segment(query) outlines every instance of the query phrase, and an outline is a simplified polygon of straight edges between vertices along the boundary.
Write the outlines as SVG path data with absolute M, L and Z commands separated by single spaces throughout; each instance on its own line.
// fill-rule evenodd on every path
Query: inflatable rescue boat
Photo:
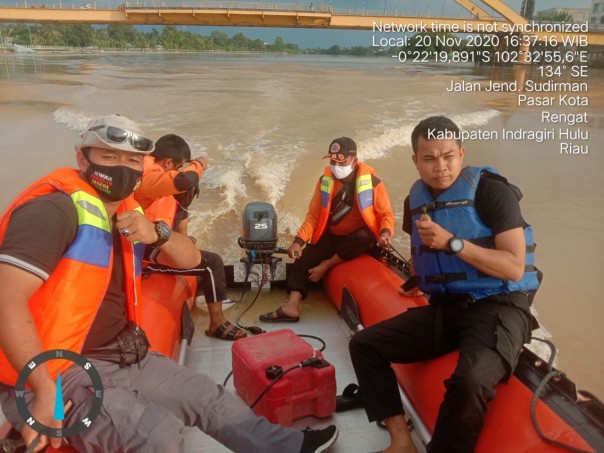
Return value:
M 570 451 L 604 452 L 604 406 L 595 396 L 583 391 L 577 391 L 574 383 L 544 360 L 525 348 L 515 372 L 509 382 L 496 386 L 497 397 L 490 403 L 476 451 L 480 453 L 504 452 L 527 453 Z M 324 286 L 330 298 L 349 326 L 354 329 L 372 325 L 411 308 L 427 304 L 425 297 L 404 297 L 396 291 L 410 276 L 407 261 L 382 251 L 379 257 L 363 256 L 334 267 L 324 278 Z M 445 391 L 444 382 L 452 373 L 457 361 L 457 351 L 432 360 L 413 364 L 399 364 L 393 365 L 400 386 L 405 408 L 417 437 L 425 444 L 429 441 Z
M 574 383 L 551 365 L 552 360 L 543 360 L 525 347 L 515 373 L 508 382 L 496 386 L 497 396 L 490 404 L 476 451 L 480 453 L 534 453 L 567 451 L 604 453 L 604 406 L 593 394 L 577 390 Z M 427 304 L 425 297 L 404 297 L 396 291 L 410 277 L 408 263 L 401 257 L 383 251 L 377 256 L 365 255 L 334 267 L 322 280 L 325 291 L 352 331 L 374 324 L 411 308 Z M 190 313 L 196 294 L 196 277 L 151 273 L 143 278 L 143 319 L 141 323 L 151 343 L 151 348 L 184 364 L 184 352 L 193 335 L 193 324 Z M 425 445 L 429 442 L 445 390 L 444 383 L 455 367 L 458 355 L 454 352 L 426 362 L 393 365 L 400 387 L 406 412 L 409 417 L 415 442 Z M 277 247 L 276 215 L 270 203 L 255 203 L 248 204 L 243 215 L 243 236 L 238 243 L 247 253 L 243 283 L 235 283 L 233 266 L 224 266 L 230 287 L 245 287 L 252 266 L 262 266 L 272 282 L 278 283 L 278 268 L 286 266 L 273 254 L 287 252 Z M 0 430 L 0 446 L 13 453 L 24 451 L 24 447 L 11 448 L 19 443 L 19 433 L 9 433 L 10 426 L 6 423 Z M 47 448 L 47 453 L 78 453 L 69 447 L 58 449 Z M 11 436 L 15 443 L 7 444 L 7 436 Z

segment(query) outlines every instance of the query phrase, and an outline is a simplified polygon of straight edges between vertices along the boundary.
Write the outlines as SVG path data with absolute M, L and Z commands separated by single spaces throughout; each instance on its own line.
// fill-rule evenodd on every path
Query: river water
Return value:
M 266 201 L 275 205 L 279 218 L 280 245 L 287 246 L 304 218 L 312 190 L 326 162 L 320 160 L 332 138 L 347 135 L 358 141 L 360 158 L 375 167 L 389 189 L 398 224 L 395 246 L 408 256 L 408 242 L 400 230 L 403 200 L 417 174 L 411 160 L 410 133 L 417 121 L 431 114 L 447 114 L 466 130 L 539 129 L 556 126 L 541 124 L 541 108 L 518 106 L 516 93 L 455 93 L 446 91 L 452 80 L 503 81 L 538 79 L 537 68 L 489 68 L 466 65 L 405 64 L 389 59 L 339 57 L 142 53 L 78 55 L 0 55 L 0 209 L 4 210 L 12 198 L 29 183 L 54 167 L 74 164 L 73 142 L 91 117 L 117 112 L 138 121 L 151 139 L 172 132 L 187 138 L 195 153 L 207 155 L 211 166 L 202 179 L 202 195 L 194 202 L 191 231 L 205 248 L 221 253 L 228 264 L 238 261 L 242 253 L 235 242 L 241 231 L 241 214 L 248 201 Z M 494 166 L 523 190 L 522 212 L 536 230 L 538 264 L 546 277 L 534 304 L 540 321 L 559 348 L 557 365 L 582 387 L 604 397 L 604 365 L 597 344 L 604 344 L 602 290 L 598 287 L 604 267 L 602 185 L 603 158 L 600 144 L 604 142 L 604 73 L 589 69 L 589 107 L 556 110 L 588 112 L 589 155 L 570 156 L 560 154 L 558 142 L 537 143 L 529 140 L 475 140 L 466 142 L 466 164 Z

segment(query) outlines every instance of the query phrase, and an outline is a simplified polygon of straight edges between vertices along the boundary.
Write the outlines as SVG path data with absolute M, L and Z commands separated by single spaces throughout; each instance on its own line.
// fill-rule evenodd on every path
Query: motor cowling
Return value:
M 264 202 L 250 202 L 245 207 L 242 216 L 242 235 L 238 240 L 239 246 L 247 251 L 253 250 L 260 253 L 274 253 L 278 239 L 277 226 L 277 214 L 272 204 Z

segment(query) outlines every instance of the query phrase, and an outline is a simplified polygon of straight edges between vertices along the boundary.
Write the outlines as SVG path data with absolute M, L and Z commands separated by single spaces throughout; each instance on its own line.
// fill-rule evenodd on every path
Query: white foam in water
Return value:
M 392 148 L 399 146 L 406 146 L 410 145 L 410 135 L 415 125 L 407 125 L 402 127 L 394 127 L 384 130 L 382 134 L 376 137 L 369 139 L 361 140 L 358 146 L 361 151 L 360 157 L 364 160 L 379 159 L 387 156 Z M 410 124 L 408 120 L 403 121 L 408 124 Z
M 411 133 L 417 122 L 414 120 L 412 121 L 407 118 L 401 118 L 398 123 L 405 124 L 401 127 L 393 127 L 385 128 L 381 134 L 372 138 L 361 140 L 359 144 L 363 160 L 379 159 L 387 156 L 392 148 L 399 146 L 410 146 L 410 142 Z M 492 109 L 478 111 L 459 114 L 449 116 L 460 128 L 465 129 L 485 125 L 491 120 L 499 115 L 499 111 Z M 428 114 L 423 116 L 424 118 L 432 114 Z M 389 120 L 386 122 L 390 123 L 393 121 Z
M 299 153 L 297 144 L 290 142 L 287 146 L 271 144 L 267 141 L 260 138 L 253 153 L 246 154 L 246 168 L 249 173 L 255 180 L 255 184 L 267 195 L 268 201 L 274 205 L 283 197 L 284 191 L 290 178 L 291 173 L 296 163 L 296 155 Z
M 79 133 L 83 131 L 93 119 L 95 119 L 101 116 L 112 114 L 114 112 L 108 112 L 90 115 L 81 111 L 79 111 L 64 107 L 61 107 L 53 112 L 53 118 L 56 123 L 64 125 L 69 129 Z M 145 130 L 147 123 L 137 120 L 136 122 Z
M 499 115 L 501 113 L 499 111 L 492 109 L 483 110 L 474 112 L 462 113 L 464 114 L 451 115 L 450 117 L 459 127 L 464 128 L 479 126 L 484 126 L 491 120 Z
M 261 198 L 275 205 L 281 198 L 297 161 L 296 156 L 300 153 L 301 145 L 291 140 L 287 141 L 287 146 L 282 146 L 286 141 L 278 135 L 278 127 L 264 130 L 257 134 L 247 143 L 231 143 L 226 146 L 221 147 L 220 152 L 223 157 L 223 162 L 212 165 L 211 171 L 204 175 L 203 182 L 211 189 L 218 189 L 222 191 L 222 203 L 212 212 L 212 216 L 227 213 L 232 210 L 239 212 L 239 201 L 247 199 L 249 194 L 245 182 L 246 175 L 250 177 L 258 189 L 263 192 Z
M 53 112 L 53 118 L 56 123 L 64 125 L 69 129 L 74 131 L 81 132 L 86 128 L 88 124 L 93 118 L 80 111 L 75 111 L 69 108 L 61 107 Z
M 212 209 L 205 205 L 200 219 L 196 218 L 199 213 L 195 206 L 195 201 L 192 207 L 193 218 L 191 220 L 191 224 L 195 229 L 195 234 L 201 233 L 205 233 L 212 230 L 214 221 L 223 215 L 225 215 L 232 211 L 239 212 L 239 206 L 238 201 L 246 198 L 247 194 L 246 187 L 242 179 L 243 173 L 241 166 L 238 168 L 232 163 L 212 165 L 208 172 L 204 173 L 202 180 L 203 187 L 202 192 L 206 190 L 215 191 L 219 191 L 220 202 L 212 204 Z

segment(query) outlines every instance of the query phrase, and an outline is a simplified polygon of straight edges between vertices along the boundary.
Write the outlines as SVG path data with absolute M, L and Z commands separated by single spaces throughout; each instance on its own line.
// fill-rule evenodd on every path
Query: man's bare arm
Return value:
M 2 320 L 0 330 L 0 347 L 15 370 L 19 371 L 35 356 L 43 351 L 40 339 L 34 324 L 28 303 L 30 299 L 44 282 L 38 277 L 22 269 L 0 262 L 0 319 Z M 46 367 L 42 366 L 37 368 L 35 372 L 30 375 L 28 382 L 34 393 L 34 403 L 30 411 L 38 420 L 49 426 L 61 427 L 61 422 L 54 420 L 54 398 L 56 386 Z M 24 439 L 28 445 L 38 434 L 26 425 L 23 431 Z M 48 442 L 47 436 L 42 436 L 38 447 L 35 451 L 42 449 Z M 58 448 L 61 439 L 54 439 L 50 441 Z

